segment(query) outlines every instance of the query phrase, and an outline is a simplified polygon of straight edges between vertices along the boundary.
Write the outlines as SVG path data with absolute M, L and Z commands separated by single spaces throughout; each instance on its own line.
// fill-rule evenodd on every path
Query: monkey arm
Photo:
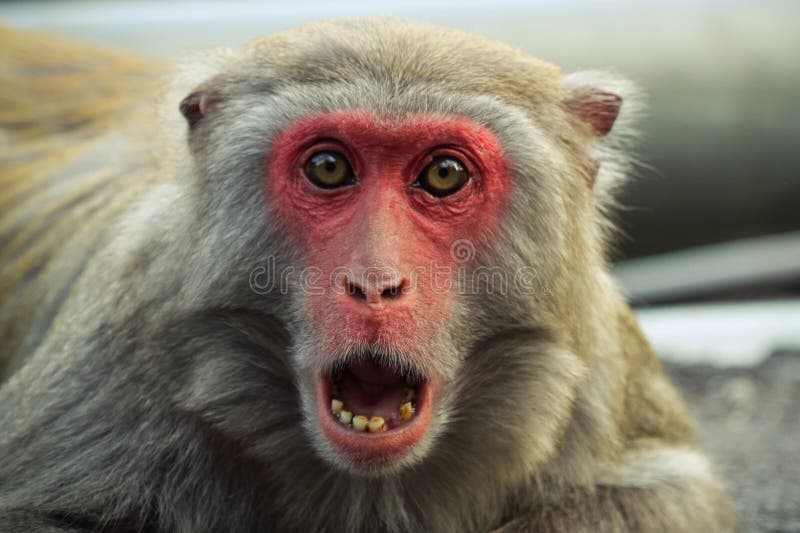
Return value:
M 246 418 L 250 427 L 301 441 L 301 431 L 295 421 L 300 415 L 290 407 L 282 409 L 282 421 L 264 420 L 261 427 L 244 400 L 259 395 L 265 411 L 292 399 L 289 370 L 273 352 L 285 348 L 280 326 L 268 316 L 251 311 L 209 310 L 186 314 L 155 329 L 144 326 L 133 332 L 125 324 L 147 322 L 145 316 L 163 313 L 165 302 L 152 303 L 121 321 L 96 325 L 79 343 L 59 340 L 43 345 L 32 362 L 50 361 L 48 370 L 30 372 L 31 366 L 22 367 L 0 390 L 0 520 L 1 532 L 104 531 L 119 533 L 178 530 L 174 523 L 188 524 L 186 531 L 249 531 L 248 526 L 235 527 L 235 515 L 247 516 L 260 506 L 249 492 L 231 500 L 231 488 L 271 478 L 265 467 L 237 455 L 232 442 L 221 437 L 214 423 Z M 207 499 L 219 524 L 197 516 L 190 501 L 197 496 Z M 230 390 L 228 380 L 246 378 L 252 386 Z M 153 364 L 152 355 L 172 361 L 168 372 Z M 122 359 L 133 363 L 132 372 L 113 371 Z M 285 449 L 286 453 L 312 454 L 304 445 Z M 259 394 L 262 384 L 275 396 Z M 178 444 L 189 437 L 191 445 Z M 228 515 L 232 505 L 238 510 Z M 175 411 L 164 411 L 167 404 Z
M 507 515 L 513 517 L 496 531 L 505 533 L 520 532 L 652 532 L 737 531 L 736 520 L 726 495 L 714 476 L 707 460 L 694 446 L 693 430 L 676 391 L 664 375 L 660 365 L 629 308 L 621 304 L 618 314 L 618 329 L 622 345 L 625 378 L 617 387 L 621 394 L 610 411 L 625 414 L 617 417 L 613 432 L 621 443 L 608 467 L 594 474 L 594 483 L 577 484 L 539 496 L 535 503 L 523 502 Z M 578 421 L 604 419 L 597 403 L 585 394 L 576 401 L 571 423 L 560 449 L 566 464 L 570 463 L 570 450 L 581 449 L 580 444 L 575 445 Z M 560 487 L 559 482 L 539 481 L 541 486 Z M 584 450 L 571 457 L 578 458 L 593 451 Z
M 641 532 L 652 532 L 737 531 L 724 492 L 713 480 L 687 476 L 682 479 L 672 479 L 644 487 L 602 485 L 590 490 L 574 490 L 561 500 L 528 512 L 523 516 L 512 520 L 495 530 L 495 533 L 546 532 L 550 533 Z M 698 454 L 692 454 L 695 460 L 703 460 Z

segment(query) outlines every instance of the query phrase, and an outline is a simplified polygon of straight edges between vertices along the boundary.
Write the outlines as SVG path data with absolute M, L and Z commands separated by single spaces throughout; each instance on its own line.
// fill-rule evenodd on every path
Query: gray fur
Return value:
M 115 238 L 93 253 L 31 359 L 0 388 L 0 529 L 38 531 L 484 531 L 505 526 L 505 530 L 605 531 L 720 530 L 732 527 L 723 495 L 690 442 L 643 434 L 641 442 L 624 433 L 617 418 L 627 416 L 621 403 L 630 370 L 619 316 L 626 308 L 605 270 L 604 208 L 613 183 L 629 168 L 613 137 L 590 146 L 557 99 L 567 93 L 555 69 L 506 49 L 461 34 L 379 19 L 327 24 L 235 53 L 225 52 L 185 71 L 166 104 L 174 111 L 180 98 L 198 86 L 215 93 L 221 103 L 187 135 L 178 112 L 165 113 L 166 157 L 145 172 L 163 173 L 163 179 L 131 202 L 111 223 Z M 417 340 L 419 352 L 436 354 L 422 372 L 442 377 L 445 384 L 425 440 L 406 461 L 390 472 L 368 476 L 349 471 L 327 446 L 314 421 L 309 375 L 320 340 L 301 312 L 302 295 L 296 285 L 286 294 L 256 294 L 248 284 L 251 271 L 274 255 L 280 268 L 303 266 L 263 190 L 264 160 L 277 133 L 295 120 L 314 112 L 358 108 L 401 115 L 420 112 L 467 117 L 497 134 L 512 165 L 514 192 L 501 230 L 480 245 L 473 267 L 500 266 L 508 273 L 528 268 L 537 274 L 530 292 L 460 294 L 454 319 L 441 325 L 439 338 Z M 596 150 L 605 166 L 602 191 L 587 191 L 574 150 L 566 148 L 559 134 L 574 139 L 577 147 Z M 693 456 L 685 476 L 648 476 L 648 465 Z M 673 402 L 671 389 L 658 372 L 645 378 Z M 516 67 L 523 82 L 492 92 Z M 465 66 L 482 47 L 487 46 L 487 62 Z M 653 454 L 643 463 L 638 452 L 645 446 Z M 418 44 L 416 35 L 431 31 L 429 40 Z M 398 42 L 415 42 L 411 50 L 394 46 Z M 493 57 L 508 57 L 508 65 L 498 64 Z

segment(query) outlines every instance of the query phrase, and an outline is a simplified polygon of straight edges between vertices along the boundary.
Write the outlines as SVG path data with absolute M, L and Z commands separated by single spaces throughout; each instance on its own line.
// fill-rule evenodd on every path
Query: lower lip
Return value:
M 417 387 L 416 394 L 415 416 L 408 422 L 396 428 L 377 433 L 358 432 L 341 424 L 330 409 L 330 382 L 327 376 L 319 375 L 316 380 L 317 414 L 319 424 L 325 436 L 338 453 L 356 467 L 367 469 L 374 469 L 388 466 L 404 457 L 424 436 L 430 421 L 432 399 L 435 387 L 431 382 L 423 382 Z

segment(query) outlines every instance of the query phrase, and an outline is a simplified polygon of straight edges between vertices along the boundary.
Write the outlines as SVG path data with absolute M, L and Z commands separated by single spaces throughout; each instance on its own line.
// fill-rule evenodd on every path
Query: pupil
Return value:
M 443 166 L 438 169 L 438 176 L 441 178 L 445 178 L 447 177 L 449 173 L 449 169 Z
M 325 169 L 328 173 L 332 173 L 335 171 L 336 167 L 335 163 L 330 161 L 326 163 L 324 167 Z

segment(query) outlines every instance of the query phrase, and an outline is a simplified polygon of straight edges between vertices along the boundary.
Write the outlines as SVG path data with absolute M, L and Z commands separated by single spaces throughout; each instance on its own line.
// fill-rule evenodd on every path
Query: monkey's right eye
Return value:
M 320 151 L 311 155 L 304 165 L 303 169 L 305 176 L 316 186 L 325 189 L 333 189 L 354 183 L 354 174 L 350 165 L 346 158 L 340 153 L 332 151 Z

